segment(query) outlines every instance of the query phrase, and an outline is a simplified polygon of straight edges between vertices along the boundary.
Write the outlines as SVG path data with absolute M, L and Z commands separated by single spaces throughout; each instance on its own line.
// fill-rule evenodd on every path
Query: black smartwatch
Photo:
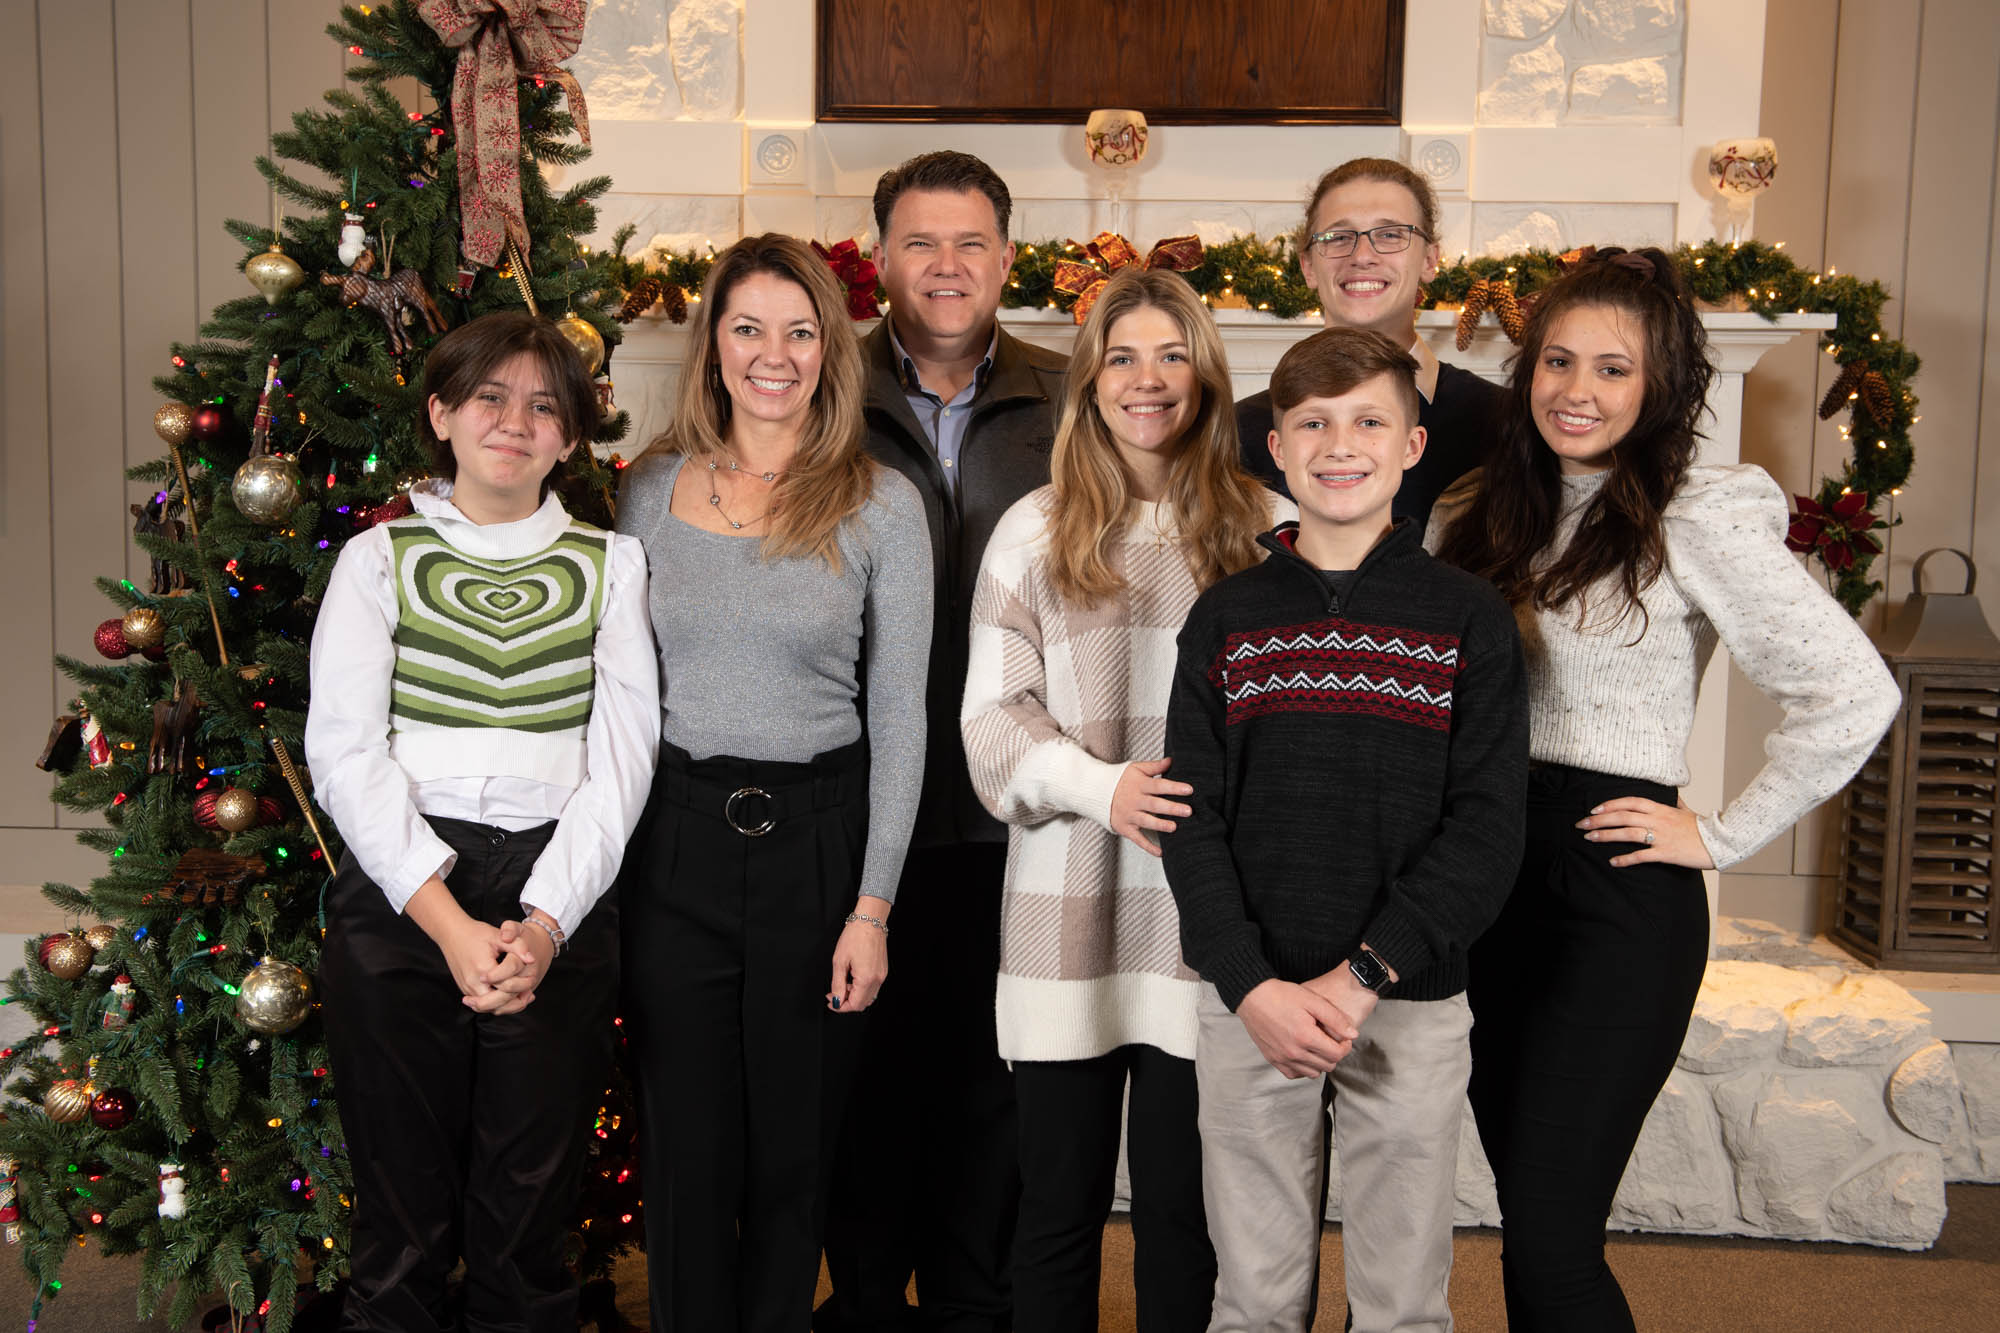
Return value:
M 1391 982 L 1390 973 L 1385 963 L 1371 950 L 1363 945 L 1347 960 L 1347 964 L 1357 982 L 1365 988 L 1379 995 Z

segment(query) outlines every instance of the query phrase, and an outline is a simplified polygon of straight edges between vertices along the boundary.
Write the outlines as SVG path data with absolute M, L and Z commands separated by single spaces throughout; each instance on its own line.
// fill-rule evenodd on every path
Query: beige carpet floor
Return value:
M 1948 1186 L 1949 1216 L 1937 1246 L 1918 1254 L 1838 1245 L 1682 1237 L 1613 1235 L 1610 1258 L 1645 1333 L 1996 1333 L 2000 1328 L 2000 1186 Z M 38 1333 L 157 1333 L 164 1326 L 133 1319 L 134 1264 L 83 1248 L 64 1266 L 62 1295 L 44 1309 Z M 1458 1234 L 1451 1296 L 1459 1333 L 1498 1333 L 1506 1327 L 1500 1289 L 1498 1232 L 1471 1229 Z M 1100 1328 L 1105 1333 L 1133 1331 L 1130 1230 L 1122 1216 L 1107 1226 Z M 1340 1232 L 1330 1225 L 1322 1241 L 1322 1333 L 1338 1333 L 1342 1325 Z M 0 1333 L 23 1329 L 30 1292 L 17 1260 L 0 1246 Z M 633 1255 L 617 1271 L 621 1310 L 633 1324 L 645 1328 L 645 1260 Z

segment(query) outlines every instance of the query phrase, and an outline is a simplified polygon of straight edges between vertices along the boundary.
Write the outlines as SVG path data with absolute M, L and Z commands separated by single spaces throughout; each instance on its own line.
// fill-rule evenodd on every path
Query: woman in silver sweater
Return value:
M 888 921 L 921 787 L 932 566 L 924 517 L 913 485 L 863 452 L 861 355 L 839 284 L 803 242 L 773 234 L 738 241 L 714 261 L 670 428 L 630 467 L 624 486 L 618 529 L 642 540 L 653 576 L 649 605 L 663 674 L 660 770 L 625 879 L 624 973 L 640 1071 L 653 1328 L 684 1333 L 801 1329 L 810 1314 L 825 1214 L 829 1150 L 852 1075 L 861 1019 L 888 974 Z
M 1503 1211 L 1503 1268 L 1510 1330 L 1632 1330 L 1632 1315 L 1604 1259 L 1604 1230 L 1614 1194 L 1650 1107 L 1674 1064 L 1705 966 L 1709 922 L 1702 872 L 1746 858 L 1851 779 L 1899 706 L 1897 689 L 1865 635 L 1783 546 L 1789 511 L 1780 488 L 1758 467 L 1695 465 L 1697 428 L 1713 373 L 1700 321 L 1668 255 L 1607 249 L 1548 289 L 1531 315 L 1512 374 L 1501 442 L 1468 497 L 1448 497 L 1433 516 L 1430 541 L 1443 559 L 1491 579 L 1516 607 L 1527 655 L 1532 740 L 1526 857 L 1506 909 L 1470 953 L 1474 1064 L 1470 1094 Z M 1697 813 L 1679 802 L 1699 682 L 1718 638 L 1751 682 L 1784 708 L 1784 720 L 1765 741 L 1766 765 L 1720 812 Z

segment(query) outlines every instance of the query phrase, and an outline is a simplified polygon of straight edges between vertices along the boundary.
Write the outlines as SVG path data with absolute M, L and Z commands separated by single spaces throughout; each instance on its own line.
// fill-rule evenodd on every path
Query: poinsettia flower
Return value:
M 1868 509 L 1871 497 L 1866 493 L 1850 491 L 1842 494 L 1830 507 L 1804 495 L 1794 495 L 1797 507 L 1787 532 L 1786 545 L 1792 550 L 1813 555 L 1831 571 L 1839 573 L 1852 568 L 1858 556 L 1879 554 L 1882 547 L 1867 533 L 1886 524 Z
M 815 240 L 810 243 L 814 251 L 826 262 L 847 289 L 846 311 L 853 320 L 862 321 L 876 318 L 880 312 L 876 296 L 878 273 L 875 265 L 862 254 L 856 241 L 847 238 L 829 249 Z

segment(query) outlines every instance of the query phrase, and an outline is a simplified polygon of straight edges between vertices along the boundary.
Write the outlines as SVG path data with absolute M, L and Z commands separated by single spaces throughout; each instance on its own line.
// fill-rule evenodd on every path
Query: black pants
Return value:
M 881 1333 L 911 1327 L 954 1333 L 998 1333 L 1011 1327 L 1010 1254 L 1021 1190 L 1013 1076 L 998 1056 L 994 1007 L 999 951 L 999 907 L 1007 848 L 998 843 L 912 849 L 898 891 L 890 978 L 873 1008 L 841 1152 L 837 1191 L 825 1250 L 834 1291 L 814 1322 L 821 1333 Z M 915 1274 L 919 1311 L 908 1311 L 904 1291 Z
M 1495 1172 L 1503 1224 L 1503 1272 L 1509 1327 L 1515 1333 L 1614 1333 L 1635 1327 L 1621 1290 L 1604 1259 L 1605 1226 L 1614 1195 L 1649 1109 L 1674 1065 L 1705 967 L 1709 920 L 1701 872 L 1651 862 L 1617 869 L 1606 863 L 1637 845 L 1592 843 L 1574 825 L 1598 803 L 1622 795 L 1674 804 L 1672 788 L 1560 766 L 1536 765 L 1529 776 L 1526 856 L 1511 896 L 1495 924 L 1471 951 L 1470 999 L 1476 1016 L 1470 1095 L 1484 1147 Z
M 323 1017 L 355 1185 L 351 1230 L 352 1275 L 341 1327 L 411 1333 L 453 1329 L 571 1333 L 576 1323 L 576 1284 L 561 1260 L 580 1183 L 585 1135 L 609 1073 L 617 976 L 618 903 L 608 892 L 575 931 L 526 1010 L 500 1018 L 468 1010 L 439 949 L 411 919 L 397 913 L 349 855 L 327 891 L 328 928 L 320 965 Z M 468 915 L 491 924 L 521 917 L 519 894 L 555 825 L 517 833 L 463 821 L 433 818 L 429 822 L 458 855 L 446 884 Z M 447 1307 L 446 1277 L 464 1257 L 463 1317 Z
M 1076 1061 L 1015 1061 L 1014 1069 L 1019 1112 L 1023 1190 L 1014 1254 L 1015 1326 L 1038 1333 L 1095 1333 L 1098 1323 L 1102 1236 L 1113 1198 L 1121 1118 L 1125 1118 L 1139 1333 L 1204 1333 L 1209 1324 L 1218 1262 L 1206 1228 L 1194 1063 L 1147 1045 L 1129 1045 L 1095 1058 Z M 1129 1118 L 1124 1109 L 1128 1075 L 1130 1083 Z
M 810 1320 L 834 1142 L 865 1019 L 827 1010 L 833 951 L 856 896 L 868 822 L 865 748 L 858 743 L 800 764 L 721 758 L 695 760 L 673 745 L 664 746 L 648 813 L 628 861 L 626 975 L 642 1095 L 642 1148 L 652 1320 L 654 1333 L 798 1333 Z M 754 787 L 769 797 L 731 795 Z

